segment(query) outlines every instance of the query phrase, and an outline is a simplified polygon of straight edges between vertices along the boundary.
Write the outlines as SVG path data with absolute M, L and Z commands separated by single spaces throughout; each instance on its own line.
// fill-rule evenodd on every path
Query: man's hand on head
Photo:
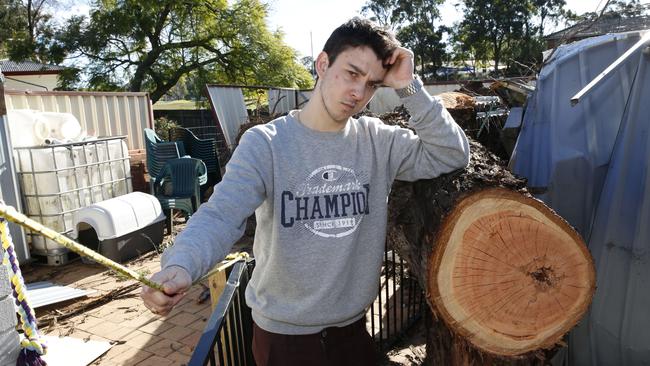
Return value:
M 400 89 L 408 87 L 414 79 L 414 56 L 413 52 L 403 47 L 398 47 L 386 61 L 385 64 L 390 68 L 383 80 L 383 84 L 394 89 Z
M 184 296 L 186 292 L 191 286 L 191 276 L 184 268 L 177 266 L 170 266 L 153 275 L 151 280 L 163 286 L 164 292 L 159 291 L 143 285 L 143 287 L 140 295 L 145 305 L 152 313 L 163 316 L 167 315 L 173 308 Z

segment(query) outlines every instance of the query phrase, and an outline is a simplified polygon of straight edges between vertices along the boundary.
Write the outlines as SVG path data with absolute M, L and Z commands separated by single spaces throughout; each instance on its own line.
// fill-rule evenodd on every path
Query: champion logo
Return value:
M 370 214 L 369 201 L 370 185 L 359 181 L 354 170 L 340 165 L 328 165 L 317 168 L 308 175 L 303 182 L 292 189 L 283 191 L 281 195 L 281 223 L 283 227 L 290 228 L 298 225 L 321 237 L 332 238 L 340 238 L 351 234 L 356 231 L 365 216 Z
M 323 180 L 331 182 L 332 181 L 334 181 L 338 179 L 338 172 L 335 170 L 328 170 L 324 172 L 323 171 L 322 176 Z

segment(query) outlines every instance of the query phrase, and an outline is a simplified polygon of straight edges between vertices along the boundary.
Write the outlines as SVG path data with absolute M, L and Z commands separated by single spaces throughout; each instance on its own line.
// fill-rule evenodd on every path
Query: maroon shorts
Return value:
M 374 366 L 379 364 L 378 352 L 372 339 L 365 326 L 365 317 L 345 327 L 329 327 L 318 333 L 306 335 L 286 335 L 273 333 L 263 330 L 254 323 L 253 327 L 253 354 L 257 366 Z

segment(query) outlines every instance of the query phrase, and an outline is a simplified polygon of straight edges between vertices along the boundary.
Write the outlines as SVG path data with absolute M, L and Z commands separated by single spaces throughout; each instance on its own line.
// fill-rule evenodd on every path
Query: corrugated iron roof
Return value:
M 25 61 L 19 62 L 8 60 L 0 60 L 0 70 L 4 73 L 19 73 L 32 72 L 36 73 L 46 71 L 61 71 L 66 69 L 65 67 L 61 66 L 45 64 L 29 61 Z
M 610 33 L 617 33 L 641 30 L 650 29 L 650 16 L 643 16 L 627 18 L 615 17 L 610 16 L 601 18 L 595 21 L 587 20 L 551 34 L 544 37 L 547 40 L 559 40 L 570 36 L 570 39 L 580 39 L 602 35 Z

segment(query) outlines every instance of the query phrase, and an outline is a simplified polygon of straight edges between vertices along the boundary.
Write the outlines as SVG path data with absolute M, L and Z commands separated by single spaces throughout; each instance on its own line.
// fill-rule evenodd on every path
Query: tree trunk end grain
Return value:
M 438 365 L 546 365 L 563 337 L 586 312 L 595 289 L 595 272 L 591 257 L 582 240 L 572 227 L 540 201 L 533 198 L 525 188 L 525 181 L 511 174 L 504 166 L 503 162 L 470 138 L 471 164 L 465 169 L 435 178 L 412 183 L 397 182 L 393 185 L 389 202 L 388 245 L 396 250 L 405 261 L 427 295 L 430 312 L 426 314 L 427 338 L 427 363 Z
M 520 356 L 536 350 L 553 348 L 586 312 L 595 289 L 595 271 L 591 257 L 581 238 L 567 223 L 539 201 L 502 188 L 492 188 L 473 193 L 460 201 L 441 224 L 429 263 L 428 286 L 429 299 L 452 332 L 459 335 L 481 350 L 500 356 Z

